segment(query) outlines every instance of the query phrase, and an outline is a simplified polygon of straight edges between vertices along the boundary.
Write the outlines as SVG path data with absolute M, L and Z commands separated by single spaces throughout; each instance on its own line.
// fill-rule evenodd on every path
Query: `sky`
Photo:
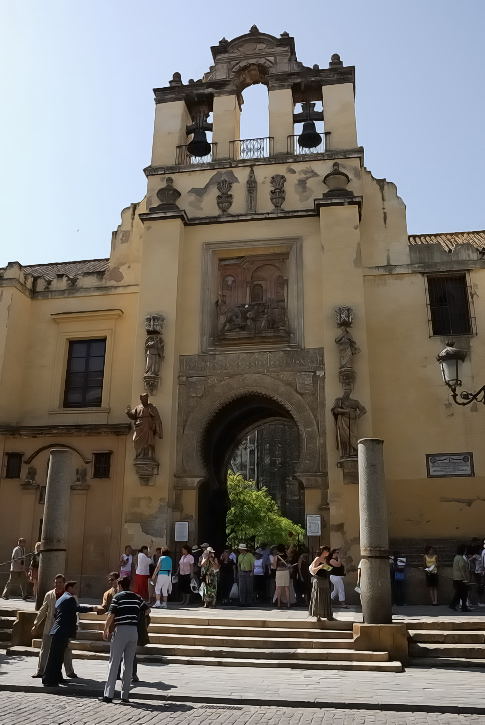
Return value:
M 242 3 L 219 0 L 172 2 L 159 0 L 0 0 L 0 90 L 2 101 L 0 116 L 0 266 L 18 259 L 22 264 L 108 257 L 112 232 L 119 223 L 121 209 L 144 197 L 146 180 L 142 170 L 150 161 L 154 108 L 152 88 L 167 85 L 175 70 L 186 80 L 201 77 L 211 63 L 210 46 L 247 32 L 252 24 L 277 37 L 285 30 L 295 37 L 298 59 L 307 65 L 327 67 L 331 54 L 338 51 L 346 65 L 356 66 L 356 102 L 358 137 L 365 150 L 365 165 L 375 176 L 395 182 L 407 208 L 409 234 L 484 229 L 485 109 L 484 81 L 485 59 L 485 0 L 298 0 L 246 0 Z M 267 105 L 259 88 L 245 95 L 241 139 L 265 135 Z

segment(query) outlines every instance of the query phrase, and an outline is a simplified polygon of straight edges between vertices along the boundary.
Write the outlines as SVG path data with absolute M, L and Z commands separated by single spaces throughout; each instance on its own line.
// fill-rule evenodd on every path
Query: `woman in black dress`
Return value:
M 309 568 L 312 578 L 312 589 L 310 599 L 309 612 L 310 616 L 315 616 L 318 622 L 322 619 L 333 620 L 330 591 L 330 584 L 329 575 L 332 569 L 328 562 L 330 554 L 330 547 L 326 546 L 322 546 L 319 550 L 319 554 L 313 561 Z

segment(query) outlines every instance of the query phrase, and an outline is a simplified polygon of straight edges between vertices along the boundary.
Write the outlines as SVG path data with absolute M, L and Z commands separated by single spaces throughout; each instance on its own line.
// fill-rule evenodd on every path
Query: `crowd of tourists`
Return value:
M 120 558 L 120 575 L 130 577 L 133 582 L 132 590 L 156 608 L 166 608 L 169 596 L 175 593 L 183 606 L 200 602 L 206 607 L 233 604 L 243 606 L 260 605 L 274 605 L 278 607 L 309 606 L 312 588 L 312 576 L 310 555 L 305 547 L 294 545 L 285 545 L 270 546 L 264 543 L 255 548 L 242 542 L 237 548 L 226 547 L 219 555 L 207 542 L 193 547 L 186 544 L 182 546 L 180 555 L 176 557 L 165 547 L 157 548 L 152 556 L 145 545 L 135 552 L 130 545 L 126 547 Z M 329 581 L 330 596 L 340 607 L 346 607 L 344 581 L 345 569 L 338 549 L 324 548 L 328 555 L 328 573 L 324 574 Z
M 32 627 L 32 637 L 41 637 L 41 646 L 36 670 L 32 677 L 41 679 L 45 687 L 56 687 L 65 680 L 62 673 L 63 666 L 66 678 L 76 678 L 68 641 L 76 637 L 79 612 L 106 615 L 102 638 L 110 642 L 110 657 L 104 693 L 101 700 L 108 703 L 113 700 L 117 680 L 121 679 L 121 702 L 128 702 L 131 683 L 138 682 L 136 648 L 149 643 L 148 628 L 151 609 L 165 608 L 173 588 L 177 587 L 183 605 L 200 602 L 206 607 L 234 603 L 244 606 L 273 604 L 282 608 L 302 603 L 316 620 L 333 620 L 333 603 L 345 607 L 344 566 L 338 549 L 322 546 L 312 561 L 306 548 L 280 545 L 252 547 L 241 542 L 236 550 L 227 546 L 218 557 L 208 542 L 194 547 L 184 544 L 177 559 L 166 547 L 157 547 L 152 555 L 146 545 L 136 551 L 127 545 L 120 558 L 118 571 L 111 571 L 107 578 L 108 586 L 99 605 L 80 605 L 76 597 L 77 581 L 66 581 L 63 573 L 55 576 L 53 589 L 47 592 Z M 459 604 L 464 612 L 473 606 L 485 606 L 480 600 L 485 590 L 485 542 L 474 539 L 469 546 L 458 545 L 452 567 L 453 597 L 449 607 L 455 611 Z M 7 599 L 16 586 L 27 599 L 27 573 L 32 585 L 36 585 L 32 571 L 38 568 L 38 546 L 30 555 L 25 552 L 25 540 L 21 538 L 12 553 L 10 575 L 2 596 Z M 407 558 L 396 553 L 389 559 L 393 598 L 398 603 L 405 603 Z M 424 551 L 422 564 L 432 604 L 436 606 L 440 564 L 438 554 L 430 545 Z M 358 566 L 357 592 L 362 584 L 362 561 Z

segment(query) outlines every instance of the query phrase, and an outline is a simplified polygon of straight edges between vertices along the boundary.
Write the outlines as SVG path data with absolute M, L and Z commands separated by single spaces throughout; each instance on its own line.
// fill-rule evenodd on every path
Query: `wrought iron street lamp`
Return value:
M 473 402 L 481 402 L 485 405 L 485 385 L 480 388 L 477 392 L 473 393 L 466 391 L 457 392 L 457 389 L 461 387 L 462 383 L 460 375 L 461 366 L 467 355 L 466 351 L 454 347 L 454 342 L 450 341 L 444 349 L 438 354 L 437 359 L 440 365 L 443 379 L 445 383 L 451 391 L 451 395 L 454 401 L 457 405 L 466 406 Z

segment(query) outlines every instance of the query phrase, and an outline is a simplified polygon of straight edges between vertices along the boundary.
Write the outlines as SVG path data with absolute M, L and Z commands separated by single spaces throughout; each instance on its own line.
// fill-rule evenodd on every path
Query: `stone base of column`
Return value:
M 406 625 L 402 623 L 396 624 L 369 624 L 353 623 L 354 648 L 360 651 L 365 650 L 365 651 L 388 652 L 391 660 L 399 661 L 405 666 L 408 662 L 409 657 L 408 646 L 408 634 Z

